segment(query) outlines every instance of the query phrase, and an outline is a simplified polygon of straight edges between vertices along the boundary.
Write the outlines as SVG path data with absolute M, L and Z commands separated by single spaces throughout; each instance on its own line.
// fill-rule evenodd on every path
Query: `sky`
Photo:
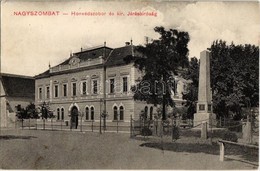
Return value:
M 94 1 L 63 1 L 35 2 L 1 1 L 1 72 L 23 75 L 33 76 L 41 73 L 47 70 L 49 65 L 54 66 L 69 58 L 71 52 L 78 52 L 81 48 L 89 48 L 95 46 L 101 45 L 105 42 L 108 47 L 116 48 L 123 46 L 132 39 L 134 45 L 143 45 L 145 42 L 145 36 L 155 39 L 159 36 L 153 29 L 157 26 L 162 26 L 168 29 L 177 29 L 181 31 L 187 31 L 190 36 L 190 41 L 188 45 L 189 51 L 189 57 L 199 57 L 200 52 L 209 48 L 213 41 L 219 39 L 226 40 L 229 44 L 232 40 L 235 44 L 252 44 L 259 45 L 260 36 L 259 35 L 260 27 L 259 2 L 168 2 L 164 1 L 158 2 L 133 1 L 129 2 L 115 1 L 100 2 Z M 59 16 L 16 16 L 13 12 L 23 12 L 24 11 L 59 11 Z M 106 12 L 106 16 L 71 16 L 71 12 Z M 154 12 L 158 16 L 127 16 L 127 12 L 136 11 Z M 117 16 L 116 12 L 123 12 L 126 16 Z M 113 12 L 115 16 L 109 16 L 108 12 Z M 63 15 L 63 13 L 68 13 L 68 15 Z

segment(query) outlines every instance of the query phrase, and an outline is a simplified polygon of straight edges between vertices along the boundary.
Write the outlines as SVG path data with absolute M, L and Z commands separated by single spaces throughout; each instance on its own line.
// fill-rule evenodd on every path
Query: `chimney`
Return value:
M 125 42 L 125 45 L 128 46 L 130 45 L 130 42 Z

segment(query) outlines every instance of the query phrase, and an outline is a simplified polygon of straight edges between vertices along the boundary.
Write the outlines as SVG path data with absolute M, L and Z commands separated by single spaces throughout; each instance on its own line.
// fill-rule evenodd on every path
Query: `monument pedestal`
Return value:
M 195 113 L 194 116 L 193 126 L 195 127 L 200 124 L 202 124 L 202 122 L 207 122 L 207 126 L 208 128 L 213 127 L 215 127 L 216 123 L 216 115 L 213 113 Z M 198 127 L 202 127 L 200 126 L 202 125 L 198 126 Z

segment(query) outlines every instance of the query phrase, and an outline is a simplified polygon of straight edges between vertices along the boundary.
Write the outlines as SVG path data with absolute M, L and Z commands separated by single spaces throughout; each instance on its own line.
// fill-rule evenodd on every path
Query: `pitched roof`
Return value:
M 109 56 L 107 60 L 105 65 L 108 66 L 112 66 L 125 65 L 126 63 L 124 59 L 126 57 L 130 55 L 134 55 L 131 53 L 134 53 L 135 49 L 136 48 L 132 45 L 128 45 L 130 46 L 126 46 L 114 49 Z
M 65 65 L 69 64 L 69 62 L 73 57 L 77 56 L 81 61 L 87 61 L 88 59 L 92 59 L 97 58 L 104 55 L 105 52 L 105 66 L 112 67 L 112 66 L 125 65 L 127 64 L 124 58 L 130 55 L 133 55 L 133 53 L 137 54 L 137 52 L 135 50 L 135 46 L 131 45 L 130 45 L 122 47 L 113 49 L 112 48 L 101 46 L 103 47 L 96 47 L 89 49 L 87 49 L 81 52 L 78 52 L 74 54 L 75 56 L 72 56 L 63 62 L 58 65 Z M 63 72 L 55 73 L 50 73 L 50 71 L 48 70 L 40 74 L 35 76 L 34 78 L 37 79 L 49 77 L 52 75 L 65 74 L 63 73 L 82 71 L 80 70 L 92 69 L 96 67 L 103 67 L 98 65 L 97 65 L 95 66 L 85 67 L 72 70 L 68 70 Z
M 105 58 L 108 56 L 113 49 L 108 47 L 100 46 L 98 47 L 94 47 L 90 49 L 87 49 L 81 52 L 74 53 L 74 55 L 78 57 L 81 61 L 87 61 L 89 59 L 93 59 L 97 58 L 101 56 L 105 56 Z M 70 58 L 64 61 L 63 63 L 59 64 L 60 65 L 64 65 L 69 64 L 69 62 L 71 58 L 72 57 L 75 57 L 73 56 L 70 57 Z
M 5 92 L 7 96 L 12 97 L 25 97 L 34 99 L 35 85 L 35 81 L 33 78 L 33 77 L 18 75 L 2 73 L 1 72 L 0 76 Z

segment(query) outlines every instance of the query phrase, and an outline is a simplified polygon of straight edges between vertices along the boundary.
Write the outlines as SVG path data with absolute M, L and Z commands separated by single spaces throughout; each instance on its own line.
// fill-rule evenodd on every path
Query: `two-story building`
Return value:
M 113 49 L 106 46 L 106 45 L 84 50 L 82 48 L 80 52 L 75 53 L 62 63 L 56 66 L 50 68 L 45 72 L 36 76 L 35 77 L 35 98 L 36 106 L 39 106 L 45 102 L 45 103 L 49 104 L 50 108 L 55 112 L 56 118 L 58 120 L 77 122 L 79 118 L 79 114 L 83 114 L 84 121 L 99 121 L 100 115 L 104 110 L 108 115 L 107 122 L 120 121 L 129 122 L 132 114 L 132 118 L 139 118 L 139 114 L 143 109 L 151 119 L 156 111 L 153 105 L 138 101 L 134 101 L 131 86 L 135 85 L 137 80 L 142 74 L 133 66 L 133 62 L 128 64 L 124 60 L 125 57 L 129 55 L 136 55 L 135 47 L 131 43 L 127 42 L 125 46 Z M 181 92 L 183 89 L 177 88 L 180 96 L 175 97 L 181 99 Z M 178 84 L 182 84 L 180 81 Z

